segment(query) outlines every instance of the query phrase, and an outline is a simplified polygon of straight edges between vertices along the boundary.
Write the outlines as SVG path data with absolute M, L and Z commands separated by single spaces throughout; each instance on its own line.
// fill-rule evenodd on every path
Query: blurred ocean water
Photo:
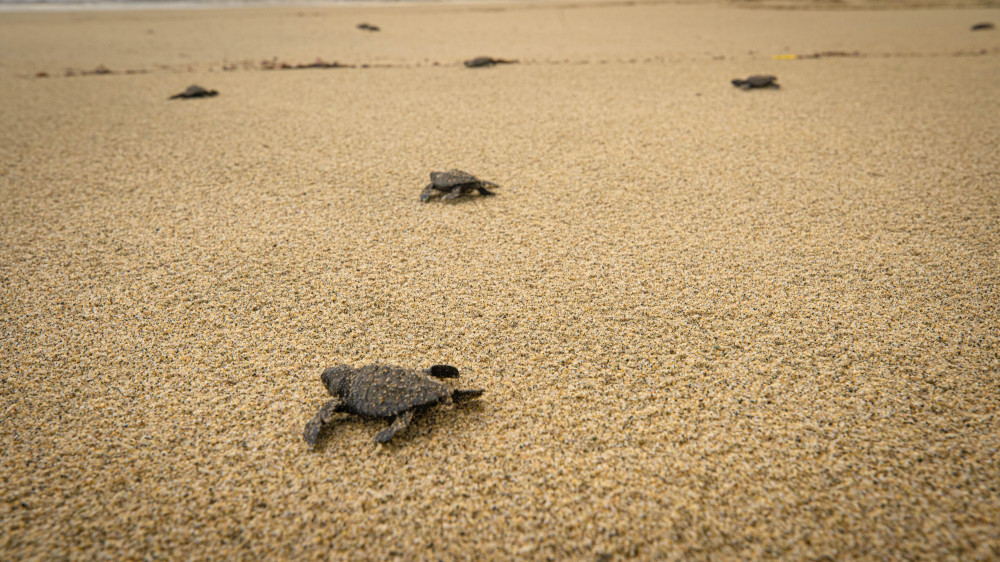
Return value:
M 374 3 L 390 2 L 394 3 L 405 2 L 418 2 L 422 0 L 0 0 L 0 11 L 43 10 L 106 9 L 163 9 L 176 8 L 260 6 L 281 5 L 297 6 L 308 5 Z

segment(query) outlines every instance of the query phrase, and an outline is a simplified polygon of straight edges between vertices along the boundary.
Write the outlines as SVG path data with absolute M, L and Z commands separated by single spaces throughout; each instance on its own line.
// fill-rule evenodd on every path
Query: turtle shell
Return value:
M 206 96 L 210 95 L 210 91 L 200 86 L 196 85 L 193 85 L 185 89 L 184 95 L 187 97 L 193 97 Z
M 455 169 L 444 172 L 431 172 L 430 177 L 434 186 L 438 188 L 451 188 L 460 185 L 476 183 L 481 182 L 478 178 L 466 172 Z
M 431 405 L 451 395 L 452 391 L 444 384 L 405 368 L 385 365 L 367 365 L 354 372 L 342 398 L 346 406 L 356 413 L 376 417 L 391 417 L 416 407 Z
M 777 79 L 774 75 L 751 75 L 743 82 L 754 88 L 759 88 L 768 86 L 774 84 Z
M 467 67 L 473 68 L 486 66 L 490 66 L 498 62 L 491 57 L 481 56 L 468 60 L 464 61 L 464 65 Z

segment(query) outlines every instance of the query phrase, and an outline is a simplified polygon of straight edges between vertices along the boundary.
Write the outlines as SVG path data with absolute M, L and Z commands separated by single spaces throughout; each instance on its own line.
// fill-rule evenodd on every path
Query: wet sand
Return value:
M 1000 95 L 1000 32 L 970 32 L 973 23 L 1000 20 L 996 9 L 790 10 L 704 4 L 526 3 L 0 13 L 0 445 L 1 558 L 576 559 L 995 559 L 1000 557 Z M 476 406 L 439 406 L 384 447 L 371 441 L 386 422 L 345 417 L 309 453 L 302 426 L 328 398 L 318 376 L 328 364 L 371 362 L 421 367 L 443 362 L 461 368 L 460 386 L 486 390 Z M 497 196 L 419 203 L 429 171 L 461 168 L 500 185 Z M 758 73 L 777 75 L 781 90 L 740 91 L 728 80 Z M 518 64 L 467 70 L 460 62 L 479 54 L 519 60 Z M 167 101 L 192 83 L 219 90 L 216 98 Z M 321 59 L 347 68 L 275 70 Z M 363 21 L 381 26 L 376 34 L 355 29 Z

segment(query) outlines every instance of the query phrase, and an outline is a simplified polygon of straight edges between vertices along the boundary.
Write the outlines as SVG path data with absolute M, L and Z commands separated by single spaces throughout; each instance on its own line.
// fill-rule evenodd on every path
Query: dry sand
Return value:
M 583 559 L 865 558 L 998 559 L 1000 545 L 1000 31 L 970 33 L 970 24 L 1000 20 L 998 9 L 770 10 L 723 5 L 518 3 L 0 14 L 0 475 L 0 558 Z M 463 385 L 487 390 L 476 408 L 438 408 L 386 447 L 371 442 L 385 422 L 345 419 L 310 454 L 301 438 L 303 424 L 327 398 L 317 376 L 326 365 L 341 363 L 456 364 Z M 501 184 L 498 197 L 422 205 L 417 199 L 430 170 L 459 167 Z M 728 80 L 753 73 L 778 74 L 779 91 L 738 91 Z M 310 63 L 318 57 L 356 68 L 269 72 L 261 61 Z M 520 64 L 470 71 L 460 61 L 481 54 L 520 59 Z M 221 91 L 216 99 L 166 101 L 192 82 Z M 860 54 L 778 61 L 772 56 L 828 51 Z M 363 20 L 383 26 L 378 34 L 354 29 Z M 79 75 L 103 65 L 111 75 Z

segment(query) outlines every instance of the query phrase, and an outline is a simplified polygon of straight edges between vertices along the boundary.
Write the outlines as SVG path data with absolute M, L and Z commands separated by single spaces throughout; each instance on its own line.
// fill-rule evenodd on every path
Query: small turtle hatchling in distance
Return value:
M 471 174 L 457 169 L 453 169 L 443 172 L 430 172 L 431 183 L 426 186 L 420 196 L 420 200 L 424 202 L 443 195 L 443 199 L 450 200 L 477 191 L 483 196 L 495 195 L 489 188 L 499 188 L 497 184 L 491 182 L 480 180 Z
M 995 25 L 991 22 L 982 22 L 980 23 L 974 24 L 971 28 L 972 31 L 980 31 L 991 30 L 995 29 Z
M 777 89 L 781 87 L 777 84 L 777 78 L 772 75 L 753 75 L 745 79 L 733 79 L 731 82 L 733 85 L 742 89 L 747 90 L 758 88 L 766 88 Z
M 333 422 L 334 413 L 343 412 L 365 416 L 392 420 L 391 425 L 376 435 L 375 443 L 385 443 L 407 427 L 415 412 L 442 402 L 452 401 L 456 403 L 479 397 L 484 390 L 455 390 L 443 383 L 429 378 L 456 378 L 460 375 L 457 368 L 446 365 L 435 365 L 424 371 L 413 370 L 395 366 L 372 364 L 357 368 L 342 364 L 328 368 L 320 375 L 323 384 L 334 398 L 322 406 L 317 413 L 305 426 L 304 438 L 311 448 L 316 446 L 321 428 Z
M 381 30 L 379 26 L 367 23 L 359 23 L 356 27 L 361 30 L 372 32 L 377 32 Z
M 183 92 L 172 96 L 167 99 L 184 99 L 208 97 L 212 97 L 218 95 L 217 90 L 209 90 L 197 85 L 191 85 Z
M 464 65 L 469 68 L 490 67 L 499 64 L 512 64 L 518 62 L 514 60 L 500 59 L 485 56 L 481 56 L 468 60 L 464 61 Z

